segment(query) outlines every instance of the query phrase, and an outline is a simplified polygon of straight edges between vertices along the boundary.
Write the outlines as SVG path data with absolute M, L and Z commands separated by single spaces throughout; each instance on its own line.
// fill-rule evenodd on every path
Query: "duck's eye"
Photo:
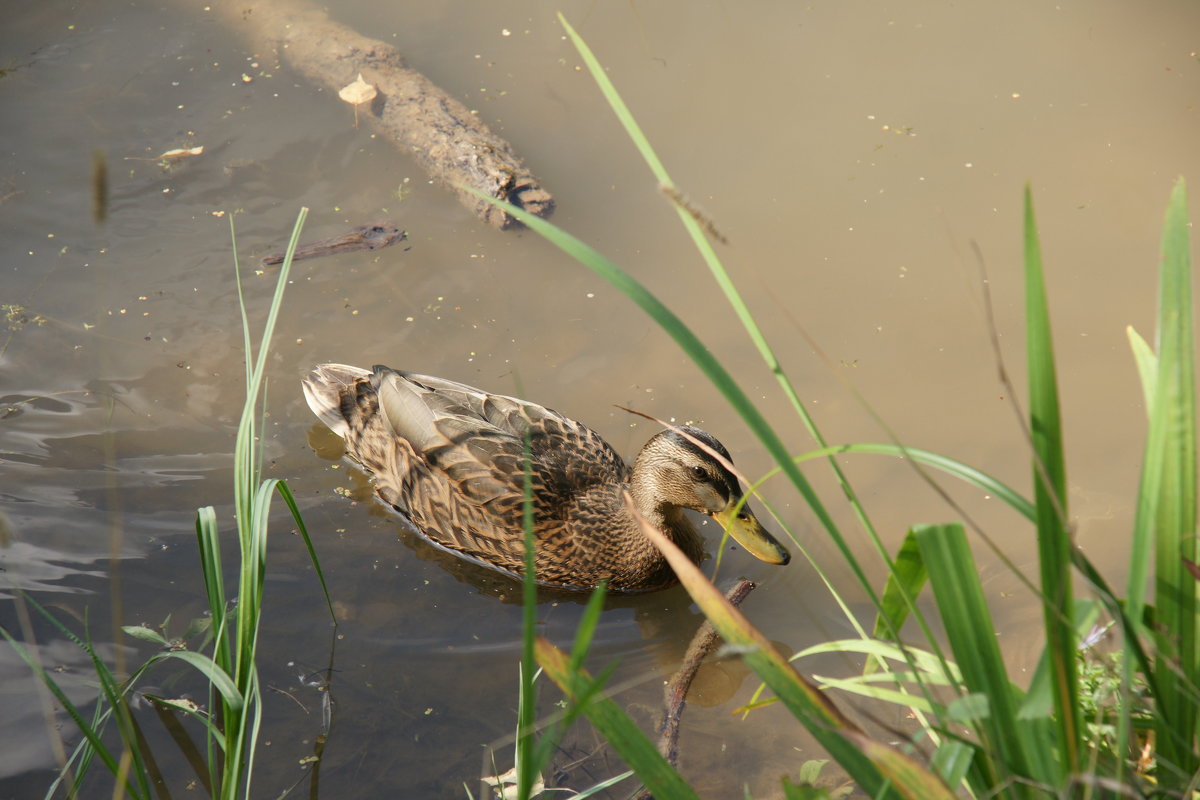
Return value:
M 693 478 L 698 481 L 707 480 L 707 474 L 703 467 L 698 465 L 690 466 L 690 472 Z

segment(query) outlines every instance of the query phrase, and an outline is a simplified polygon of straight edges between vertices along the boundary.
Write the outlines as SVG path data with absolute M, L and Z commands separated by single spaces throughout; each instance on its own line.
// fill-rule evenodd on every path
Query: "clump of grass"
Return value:
M 273 332 L 280 309 L 293 254 L 308 209 L 300 210 L 255 354 L 239 272 L 238 290 L 246 357 L 246 392 L 234 450 L 234 503 L 237 534 L 237 592 L 230 596 L 225 585 L 220 524 L 213 506 L 198 509 L 196 527 L 202 577 L 210 615 L 204 624 L 194 624 L 180 637 L 170 637 L 166 622 L 159 631 L 141 626 L 125 626 L 125 633 L 163 648 L 126 677 L 116 675 L 98 655 L 90 640 L 78 638 L 32 598 L 26 598 L 51 624 L 88 654 L 101 692 L 90 718 L 75 706 L 33 655 L 4 630 L 0 630 L 68 714 L 83 736 L 47 792 L 50 797 L 62 787 L 69 798 L 76 796 L 93 763 L 98 759 L 119 784 L 114 794 L 149 800 L 164 781 L 130 702 L 136 692 L 161 711 L 172 710 L 200 723 L 206 743 L 203 754 L 185 737 L 184 749 L 208 795 L 217 798 L 250 797 L 262 705 L 256 659 L 264 586 L 271 497 L 277 493 L 287 505 L 308 549 L 328 604 L 330 599 L 315 551 L 291 491 L 283 480 L 262 478 L 263 457 L 258 435 L 259 421 L 265 410 L 264 373 Z M 199 672 L 208 683 L 208 703 L 203 707 L 187 700 L 138 693 L 138 684 L 156 664 L 165 661 L 186 663 Z M 188 649 L 188 640 L 201 637 L 200 650 Z M 115 728 L 118 747 L 110 745 L 110 729 Z
M 835 687 L 909 707 L 924 727 L 917 737 L 896 746 L 873 739 L 840 712 L 823 686 L 799 674 L 670 542 L 658 542 L 690 594 L 724 638 L 865 792 L 880 798 L 1027 797 L 1139 796 L 1145 791 L 1190 798 L 1200 786 L 1200 648 L 1197 612 L 1200 551 L 1196 531 L 1196 400 L 1186 192 L 1181 179 L 1170 197 L 1163 234 L 1156 350 L 1134 333 L 1129 336 L 1142 379 L 1149 420 L 1125 595 L 1118 595 L 1071 540 L 1066 491 L 1066 465 L 1049 310 L 1031 192 L 1026 191 L 1023 238 L 1029 411 L 1020 415 L 1031 457 L 1032 499 L 953 459 L 905 447 L 902 443 L 827 445 L 707 239 L 704 224 L 685 203 L 675 201 L 678 216 L 781 389 L 820 447 L 812 453 L 791 455 L 769 423 L 698 337 L 640 283 L 585 243 L 541 219 L 499 202 L 505 210 L 618 288 L 657 322 L 717 387 L 775 460 L 777 468 L 817 517 L 877 610 L 873 626 L 856 619 L 831 584 L 825 582 L 861 638 L 824 647 L 868 654 L 864 673 Z M 1042 607 L 1045 646 L 1030 686 L 1022 690 L 1008 677 L 963 522 L 914 525 L 894 558 L 875 533 L 869 516 L 831 457 L 852 451 L 902 456 L 949 502 L 934 478 L 939 472 L 971 483 L 1003 500 L 1030 522 L 1038 543 L 1038 581 L 1022 579 Z M 631 721 L 598 695 L 577 651 L 571 658 L 539 640 L 536 658 L 577 712 L 581 709 L 660 800 L 695 796 L 675 770 L 663 771 L 650 742 L 630 732 Z M 826 456 L 890 577 L 881 591 L 870 584 L 866 569 L 800 470 L 800 461 Z M 588 46 L 560 15 L 563 26 L 668 198 L 682 197 Z M 1116 642 L 1100 695 L 1094 666 L 1079 667 L 1079 652 L 1100 616 L 1108 616 Z M 915 603 L 928 585 L 948 649 Z M 902 643 L 898 631 L 912 619 L 924 641 L 920 650 Z M 1080 579 L 1091 594 L 1083 597 L 1074 587 Z

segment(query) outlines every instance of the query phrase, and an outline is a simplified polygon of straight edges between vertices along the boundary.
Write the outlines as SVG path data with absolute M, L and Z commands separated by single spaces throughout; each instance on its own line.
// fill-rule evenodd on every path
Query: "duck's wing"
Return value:
M 546 407 L 516 398 L 484 392 L 468 385 L 434 377 L 376 367 L 372 377 L 385 426 L 396 436 L 409 442 L 417 456 L 444 475 L 467 499 L 508 515 L 523 504 L 526 461 L 530 464 L 539 519 L 557 515 L 560 509 L 599 483 L 624 483 L 628 468 L 622 459 L 595 431 Z

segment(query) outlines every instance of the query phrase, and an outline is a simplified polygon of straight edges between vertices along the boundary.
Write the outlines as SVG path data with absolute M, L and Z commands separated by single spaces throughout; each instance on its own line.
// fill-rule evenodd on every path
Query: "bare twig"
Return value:
M 690 643 L 680 667 L 664 689 L 664 716 L 659 728 L 660 736 L 658 745 L 659 751 L 673 767 L 678 763 L 678 742 L 681 718 L 688 691 L 703 661 L 716 647 L 720 635 L 707 619 L 699 628 Z M 726 597 L 733 606 L 738 607 L 756 586 L 752 581 L 742 579 L 726 593 Z M 643 790 L 636 800 L 652 800 L 652 795 Z

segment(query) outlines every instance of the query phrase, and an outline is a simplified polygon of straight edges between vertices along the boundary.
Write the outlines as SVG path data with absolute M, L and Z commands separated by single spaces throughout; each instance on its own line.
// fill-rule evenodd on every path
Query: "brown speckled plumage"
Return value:
M 628 490 L 640 512 L 673 539 L 695 561 L 702 556 L 702 543 L 681 508 L 693 508 L 710 513 L 741 496 L 735 479 L 717 460 L 674 431 L 663 431 L 647 442 L 632 470 L 596 432 L 543 406 L 442 379 L 376 366 L 373 371 L 326 363 L 304 378 L 304 393 L 315 414 L 345 441 L 347 454 L 373 474 L 378 497 L 409 518 L 418 530 L 436 544 L 516 577 L 523 572 L 523 490 L 526 435 L 529 441 L 538 583 L 568 589 L 590 589 L 606 578 L 614 591 L 648 591 L 670 585 L 676 578 L 656 548 L 643 535 L 622 496 Z M 719 442 L 699 429 L 684 429 L 726 456 Z M 753 518 L 747 507 L 739 518 Z

